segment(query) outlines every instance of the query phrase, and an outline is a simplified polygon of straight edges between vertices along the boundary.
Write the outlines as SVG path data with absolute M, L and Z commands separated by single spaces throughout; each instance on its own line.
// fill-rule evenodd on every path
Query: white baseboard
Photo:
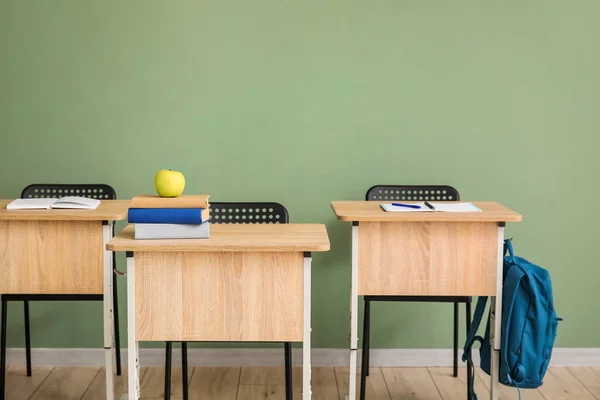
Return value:
M 188 366 L 283 366 L 283 349 L 222 349 L 188 348 Z M 372 349 L 371 354 L 371 365 L 389 367 L 451 367 L 453 362 L 452 349 Z M 103 349 L 55 349 L 39 348 L 32 350 L 32 361 L 35 366 L 92 366 L 99 367 L 104 365 L 104 356 Z M 600 366 L 600 348 L 555 348 L 550 366 Z M 349 351 L 345 349 L 312 349 L 312 365 L 316 367 L 323 366 L 349 366 Z M 140 349 L 140 364 L 146 366 L 164 366 L 165 349 Z M 21 348 L 9 348 L 7 352 L 7 366 L 17 367 L 25 365 L 25 351 Z M 172 362 L 174 366 L 181 366 L 181 353 L 179 347 L 174 347 Z M 301 365 L 302 349 L 293 349 L 293 360 L 295 365 Z M 127 366 L 127 350 L 122 350 L 122 365 Z M 473 356 L 475 365 L 479 365 L 479 352 L 475 350 Z M 459 356 L 459 365 L 465 365 L 460 360 L 462 354 L 460 351 Z M 361 359 L 359 350 L 359 366 Z

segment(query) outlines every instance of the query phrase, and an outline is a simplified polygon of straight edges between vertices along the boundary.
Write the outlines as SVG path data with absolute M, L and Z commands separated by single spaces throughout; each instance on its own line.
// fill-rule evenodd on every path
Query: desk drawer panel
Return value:
M 446 222 L 361 222 L 359 226 L 359 295 L 457 295 L 486 296 L 495 295 L 498 254 L 498 228 L 496 223 Z
M 151 341 L 155 340 L 190 341 L 301 341 L 303 336 L 303 253 L 201 252 L 137 252 L 135 256 L 136 326 L 137 340 Z
M 103 294 L 102 221 L 16 221 L 0 221 L 0 293 L 23 294 Z

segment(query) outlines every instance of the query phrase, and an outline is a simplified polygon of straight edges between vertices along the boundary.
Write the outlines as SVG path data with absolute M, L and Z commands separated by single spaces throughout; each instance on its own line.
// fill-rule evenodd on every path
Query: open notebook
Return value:
M 6 208 L 10 210 L 43 209 L 96 209 L 100 204 L 100 200 L 74 196 L 66 196 L 68 197 L 56 198 L 35 198 L 17 199 L 8 204 Z
M 408 204 L 400 203 L 380 204 L 385 211 L 392 212 L 481 212 L 481 209 L 471 203 L 444 203 L 430 202 L 424 201 L 426 202 L 412 203 Z

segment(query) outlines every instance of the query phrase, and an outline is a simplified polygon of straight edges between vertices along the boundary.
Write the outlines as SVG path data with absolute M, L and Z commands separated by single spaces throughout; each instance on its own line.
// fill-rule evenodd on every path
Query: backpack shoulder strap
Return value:
M 481 323 L 485 309 L 487 301 L 487 297 L 483 296 L 478 298 L 478 300 L 474 314 L 473 319 L 470 330 L 467 335 L 462 358 L 463 361 L 468 361 L 470 358 L 470 351 L 475 341 L 482 341 L 482 337 L 477 336 L 477 332 Z
M 512 316 L 518 291 L 522 281 L 526 274 L 519 266 L 511 266 L 507 274 L 503 289 L 503 297 L 501 324 L 503 330 L 502 335 L 504 340 L 501 346 L 501 350 L 502 354 L 501 358 L 504 362 L 509 383 L 513 382 L 518 385 L 523 383 L 524 376 L 511 376 L 512 370 L 511 366 L 508 365 L 508 358 L 509 345 L 508 347 L 509 334 L 511 327 Z
M 478 341 L 482 346 L 483 342 L 483 337 L 476 335 L 484 315 L 487 299 L 487 297 L 483 296 L 478 298 L 478 300 L 474 314 L 470 331 L 468 332 L 461 361 L 466 361 L 471 368 L 473 375 L 475 370 L 474 368 L 471 353 L 472 347 L 475 341 Z M 478 398 L 474 390 L 474 376 L 470 380 L 470 384 L 468 390 L 473 400 L 477 400 Z

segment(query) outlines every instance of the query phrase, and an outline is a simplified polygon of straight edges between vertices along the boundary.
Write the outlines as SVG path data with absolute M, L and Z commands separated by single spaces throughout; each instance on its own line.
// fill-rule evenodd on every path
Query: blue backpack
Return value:
M 558 322 L 563 319 L 557 317 L 554 309 L 551 280 L 548 271 L 520 257 L 515 256 L 511 242 L 508 238 L 504 243 L 503 286 L 503 299 L 501 321 L 501 338 L 499 382 L 504 385 L 519 388 L 536 388 L 541 386 L 550 361 L 557 331 Z M 486 305 L 487 297 L 479 297 L 473 319 L 473 324 L 467 336 L 462 359 L 472 367 L 471 348 L 475 341 L 480 342 L 481 369 L 489 375 L 491 370 L 490 320 L 488 319 L 484 337 L 476 336 Z M 477 400 L 472 378 L 469 390 L 473 399 Z

